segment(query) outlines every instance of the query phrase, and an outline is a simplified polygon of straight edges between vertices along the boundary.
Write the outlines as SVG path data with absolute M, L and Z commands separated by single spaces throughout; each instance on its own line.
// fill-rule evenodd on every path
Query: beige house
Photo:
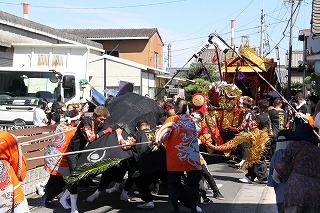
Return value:
M 136 62 L 144 65 L 158 69 L 163 69 L 163 54 L 162 56 L 163 48 L 163 43 L 159 34 L 157 28 L 145 28 L 141 29 L 66 29 L 62 30 L 71 34 L 77 35 L 83 38 L 102 44 L 104 49 L 106 50 L 106 54 Z
M 184 94 L 183 86 L 189 83 L 186 79 L 178 79 L 179 83 L 176 83 L 177 77 L 165 88 L 163 88 L 173 75 L 170 71 L 166 72 L 163 69 L 163 43 L 158 31 L 157 28 L 143 28 L 141 29 L 63 29 L 62 31 L 82 37 L 98 43 L 102 44 L 107 56 L 114 56 L 119 58 L 119 60 L 115 58 L 105 57 L 106 59 L 114 61 L 121 61 L 121 59 L 127 60 L 136 63 L 128 63 L 131 64 L 141 64 L 145 66 L 144 70 L 141 74 L 141 94 L 149 94 L 151 98 L 160 99 L 163 95 L 178 94 Z M 112 88 L 116 82 L 114 77 L 108 80 L 108 85 Z M 122 68 L 121 74 L 117 73 L 124 78 L 128 72 Z

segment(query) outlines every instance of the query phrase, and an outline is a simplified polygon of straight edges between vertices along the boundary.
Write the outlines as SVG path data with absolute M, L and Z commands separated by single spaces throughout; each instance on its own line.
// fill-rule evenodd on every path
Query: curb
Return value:
M 255 213 L 258 207 L 260 201 L 263 194 L 264 188 L 266 187 L 265 185 L 255 184 L 243 184 L 243 185 L 237 194 L 228 213 L 237 213 L 242 212 L 251 213 Z M 249 204 L 251 205 L 246 205 Z
M 277 208 L 275 194 L 274 189 L 263 184 L 258 184 L 252 183 L 254 184 L 244 184 L 239 191 L 236 196 L 233 203 L 232 202 L 232 206 L 229 210 L 228 213 L 238 213 L 242 212 L 245 213 L 264 213 L 277 212 Z
M 278 212 L 277 206 L 276 203 L 276 198 L 275 194 L 274 189 L 273 187 L 266 186 L 264 189 L 263 193 L 256 212 L 259 213 L 263 213 Z

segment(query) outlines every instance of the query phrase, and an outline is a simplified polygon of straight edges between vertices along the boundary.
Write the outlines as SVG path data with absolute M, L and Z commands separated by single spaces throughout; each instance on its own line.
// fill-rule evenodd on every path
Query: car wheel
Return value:
M 26 122 L 22 119 L 16 119 L 13 121 L 15 127 L 16 126 L 25 126 L 26 124 Z

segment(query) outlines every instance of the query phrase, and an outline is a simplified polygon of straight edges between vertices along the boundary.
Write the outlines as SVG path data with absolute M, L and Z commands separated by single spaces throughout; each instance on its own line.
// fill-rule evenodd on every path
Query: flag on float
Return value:
M 245 79 L 246 77 L 239 69 L 238 73 L 237 80 L 240 81 Z
M 204 66 L 206 65 L 202 65 L 197 74 L 197 76 L 201 76 L 203 74 L 207 75 L 208 73 L 208 71 L 206 67 Z
M 215 51 L 213 58 L 212 57 L 212 62 L 213 64 L 217 64 L 218 62 L 218 60 L 216 52 Z

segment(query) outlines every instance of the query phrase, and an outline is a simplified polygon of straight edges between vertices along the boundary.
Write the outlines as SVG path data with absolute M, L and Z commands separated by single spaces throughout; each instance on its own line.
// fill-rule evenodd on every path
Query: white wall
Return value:
M 107 74 L 106 84 L 107 88 L 118 88 L 119 84 L 119 81 L 125 81 L 133 83 L 136 89 L 141 87 L 141 69 L 134 67 L 121 63 L 120 63 L 106 59 L 106 70 Z M 96 61 L 89 64 L 89 75 L 92 76 L 90 82 L 90 84 L 94 87 L 100 92 L 101 92 L 105 89 L 103 80 L 104 78 L 104 59 L 98 61 Z M 98 70 L 103 70 L 99 73 Z
M 119 81 L 124 81 L 129 82 L 134 84 L 134 92 L 142 95 L 149 94 L 150 97 L 154 98 L 155 94 L 156 81 L 155 80 L 156 76 L 155 71 L 148 67 L 144 65 L 138 63 L 123 59 L 107 55 L 105 55 L 90 60 L 89 67 L 89 75 L 93 77 L 90 80 L 90 84 L 96 88 L 100 92 L 107 88 L 110 89 L 117 89 L 119 85 Z M 103 89 L 104 70 L 106 70 L 106 88 L 104 88 Z M 103 70 L 100 75 L 96 74 L 96 70 Z M 104 68 L 104 63 L 106 64 L 106 68 Z
M 104 87 L 104 60 L 99 60 L 88 64 L 87 79 L 88 80 L 90 85 L 97 89 L 98 91 L 102 93 L 105 88 Z
M 140 82 L 141 76 L 141 69 L 112 61 L 107 61 L 107 86 L 118 86 L 120 80 L 130 82 L 134 84 L 134 86 L 139 87 L 141 86 L 141 80 Z
M 86 77 L 86 73 L 88 57 L 88 50 L 86 47 L 82 48 L 69 48 L 61 46 L 50 47 L 50 44 L 49 47 L 43 47 L 19 46 L 15 46 L 14 50 L 13 63 L 13 67 L 33 68 L 46 70 L 53 69 L 63 73 L 65 71 L 76 73 L 80 79 Z M 39 62 L 39 58 L 43 58 L 42 62 Z M 58 59 L 60 63 L 56 63 Z
M 151 73 L 147 71 L 143 71 L 145 72 L 142 72 L 142 87 L 141 95 L 143 95 L 148 94 L 152 99 L 155 95 L 155 89 L 154 91 L 155 85 L 155 74 Z

